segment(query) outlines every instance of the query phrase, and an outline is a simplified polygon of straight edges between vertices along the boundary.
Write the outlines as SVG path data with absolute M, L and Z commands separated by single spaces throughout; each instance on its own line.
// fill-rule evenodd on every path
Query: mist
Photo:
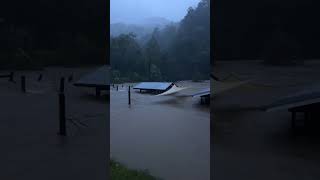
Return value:
M 171 21 L 176 22 L 180 21 L 186 14 L 189 7 L 194 7 L 198 4 L 200 0 L 142 0 L 111 0 L 110 5 L 110 23 L 120 23 L 135 24 L 139 24 L 148 18 L 155 17 L 160 17 L 165 18 Z

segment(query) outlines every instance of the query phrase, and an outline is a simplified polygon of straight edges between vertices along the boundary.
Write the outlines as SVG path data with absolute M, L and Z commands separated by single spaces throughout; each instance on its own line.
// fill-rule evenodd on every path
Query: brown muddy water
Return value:
M 320 145 L 319 136 L 300 133 L 294 135 L 291 126 L 291 115 L 286 109 L 272 112 L 259 111 L 259 107 L 269 104 L 280 98 L 302 90 L 308 89 L 312 85 L 320 83 L 320 61 L 306 61 L 304 65 L 283 67 L 275 66 L 265 66 L 259 61 L 231 61 L 229 62 L 218 62 L 214 68 L 214 72 L 216 76 L 223 78 L 232 74 L 242 80 L 252 80 L 252 83 L 240 87 L 218 95 L 214 99 L 212 120 L 216 126 L 212 129 L 212 155 L 214 159 L 212 169 L 214 180 L 231 180 L 236 179 L 253 180 L 260 179 L 258 180 L 302 179 L 309 180 L 320 179 L 320 168 L 319 164 L 320 160 Z
M 131 105 L 128 105 L 128 84 L 119 86 L 119 91 L 111 87 L 110 98 L 110 135 L 111 157 L 125 164 L 130 168 L 139 169 L 147 169 L 153 175 L 166 180 L 179 180 L 177 179 L 192 180 L 199 179 L 204 180 L 209 179 L 210 171 L 210 110 L 208 106 L 200 105 L 200 99 L 186 96 L 182 97 L 172 96 L 156 96 L 148 94 L 142 94 L 135 90 L 132 90 L 132 98 Z M 178 83 L 179 85 L 190 88 L 181 93 L 185 95 L 209 86 L 209 82 L 196 83 L 186 81 Z
M 1 171 L 0 175 L 0 179 L 44 179 L 48 180 L 63 179 L 75 179 L 79 180 L 98 179 L 108 179 L 108 174 L 106 173 L 107 161 L 109 156 L 107 147 L 109 139 L 107 139 L 107 120 L 109 116 L 109 102 L 104 98 L 106 94 L 99 99 L 95 97 L 95 90 L 90 88 L 80 88 L 73 86 L 73 82 L 65 82 L 66 111 L 66 117 L 74 121 L 67 121 L 67 137 L 62 137 L 57 135 L 59 124 L 58 93 L 60 77 L 64 76 L 67 77 L 74 74 L 74 81 L 89 72 L 94 71 L 96 67 L 88 68 L 68 68 L 56 67 L 54 68 L 48 68 L 41 71 L 15 71 L 15 78 L 16 83 L 10 82 L 6 79 L 0 78 L 0 104 L 1 108 L 0 115 L 0 140 L 2 144 L 0 151 L 0 167 Z M 22 93 L 20 86 L 20 75 L 26 76 L 26 93 Z M 38 81 L 39 74 L 43 74 L 43 79 Z M 7 71 L 0 71 L 0 74 L 7 74 Z

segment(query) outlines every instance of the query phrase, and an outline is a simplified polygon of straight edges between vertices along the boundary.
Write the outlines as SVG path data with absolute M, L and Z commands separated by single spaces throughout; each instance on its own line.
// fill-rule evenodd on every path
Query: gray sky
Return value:
M 193 8 L 197 5 L 200 0 L 110 0 L 110 22 L 113 23 L 119 22 L 130 23 L 135 23 L 150 17 L 163 17 L 175 22 L 180 20 L 186 15 L 188 7 L 192 6 Z

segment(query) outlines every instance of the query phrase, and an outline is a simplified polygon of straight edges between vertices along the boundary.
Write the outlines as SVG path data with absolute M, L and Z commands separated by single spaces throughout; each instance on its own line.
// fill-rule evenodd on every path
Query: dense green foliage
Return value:
M 169 24 L 164 28 L 161 29 L 155 28 L 151 34 L 145 37 L 143 43 L 132 34 L 123 34 L 116 37 L 112 37 L 110 42 L 110 54 L 113 79 L 114 82 L 125 81 L 142 81 L 146 80 L 151 81 L 169 81 L 191 79 L 197 80 L 209 78 L 210 68 L 210 0 L 202 0 L 195 9 L 190 8 L 182 21 L 178 25 L 174 24 Z
M 5 68 L 10 67 L 15 68 L 20 67 L 31 67 L 51 65 L 71 65 L 94 64 L 105 64 L 107 61 L 107 54 L 106 50 L 107 46 L 106 40 L 108 34 L 105 30 L 108 23 L 106 20 L 107 15 L 106 8 L 107 2 L 102 0 L 89 1 L 77 0 L 52 0 L 48 1 L 34 0 L 24 1 L 8 0 L 0 5 L 0 59 L 0 68 Z M 21 48 L 25 52 L 21 54 Z
M 110 161 L 111 171 L 111 179 L 114 180 L 156 180 L 156 178 L 150 175 L 149 174 L 148 172 L 144 171 L 139 171 L 127 169 L 126 167 L 112 160 Z
M 319 1 L 306 0 L 302 1 L 292 0 L 262 0 L 258 1 L 246 0 L 224 0 L 220 1 L 214 1 L 213 7 L 214 9 L 212 19 L 214 23 L 214 27 L 213 36 L 215 53 L 214 51 L 215 60 L 260 59 L 271 60 L 270 64 L 280 64 L 287 63 L 289 58 L 294 57 L 301 59 L 318 59 L 320 56 L 319 51 L 320 27 L 319 23 L 316 23 L 320 12 L 318 9 Z M 279 57 L 285 57 L 284 62 L 278 62 L 284 58 Z M 284 34 L 285 37 L 282 37 L 278 34 Z M 278 58 L 276 60 L 270 57 Z

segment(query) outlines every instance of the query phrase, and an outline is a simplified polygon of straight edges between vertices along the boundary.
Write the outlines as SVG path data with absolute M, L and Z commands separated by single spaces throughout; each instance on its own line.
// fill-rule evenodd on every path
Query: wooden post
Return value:
M 58 92 L 63 93 L 64 93 L 64 84 L 65 80 L 63 76 L 60 80 L 60 91 Z
M 130 87 L 129 85 L 128 92 L 128 104 L 131 105 L 131 92 Z
M 21 76 L 21 89 L 23 93 L 26 93 L 26 77 L 25 76 Z
M 59 134 L 63 136 L 66 136 L 66 124 L 65 107 L 65 96 L 63 92 L 60 92 L 59 95 Z
M 118 92 L 118 86 L 117 84 L 116 89 Z
M 38 81 L 41 81 L 43 76 L 41 73 L 38 78 Z
M 68 78 L 68 82 L 72 82 L 73 80 L 73 74 L 71 74 Z
M 296 112 L 294 111 L 292 111 L 292 127 L 293 131 L 295 128 L 296 114 Z
M 101 96 L 101 92 L 100 88 L 97 87 L 96 90 L 96 97 L 100 97 Z
M 9 77 L 9 81 L 12 82 L 14 81 L 14 72 L 11 72 Z
M 309 115 L 309 111 L 307 110 L 305 110 L 304 115 L 304 125 L 307 129 L 309 125 L 309 118 L 310 120 Z

